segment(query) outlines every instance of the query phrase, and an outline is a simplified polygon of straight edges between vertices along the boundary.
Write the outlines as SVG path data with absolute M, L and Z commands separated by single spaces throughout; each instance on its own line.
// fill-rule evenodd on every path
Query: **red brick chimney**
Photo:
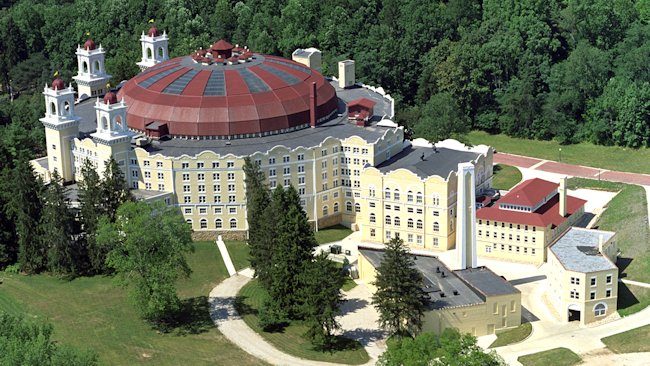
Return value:
M 315 128 L 316 127 L 317 119 L 317 101 L 316 86 L 316 82 L 312 82 L 310 89 L 310 124 L 311 128 Z

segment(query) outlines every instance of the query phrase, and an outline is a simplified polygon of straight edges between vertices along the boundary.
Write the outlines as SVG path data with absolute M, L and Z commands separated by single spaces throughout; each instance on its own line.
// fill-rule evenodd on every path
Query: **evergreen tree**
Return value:
M 72 236 L 74 218 L 69 209 L 66 194 L 66 189 L 63 185 L 63 181 L 59 174 L 55 171 L 50 182 L 45 189 L 43 196 L 43 210 L 39 227 L 42 233 L 43 247 L 47 249 L 47 266 L 50 272 L 74 275 L 78 273 L 76 261 L 78 258 Z
M 115 216 L 118 208 L 124 203 L 128 201 L 132 201 L 133 197 L 131 193 L 123 173 L 115 159 L 111 156 L 105 163 L 105 168 L 101 185 L 102 203 L 104 213 L 108 216 L 111 221 L 115 221 Z
M 313 231 L 309 225 L 307 216 L 300 203 L 300 198 L 294 187 L 290 186 L 283 194 L 279 186 L 273 196 L 274 200 L 273 204 L 276 208 L 283 207 L 283 215 L 273 216 L 277 221 L 277 240 L 273 249 L 271 273 L 271 285 L 269 289 L 270 297 L 279 309 L 284 309 L 289 319 L 296 319 L 302 317 L 301 308 L 305 299 L 300 296 L 300 291 L 304 284 L 300 275 L 313 258 L 313 250 L 317 245 Z
M 10 175 L 13 168 L 13 162 L 9 153 L 4 146 L 0 143 L 0 270 L 9 265 L 13 264 L 17 261 L 18 247 L 17 238 L 15 233 L 16 229 L 13 220 L 10 219 L 10 215 L 8 211 L 8 203 L 10 199 L 10 190 L 11 186 Z
M 248 230 L 248 242 L 250 250 L 251 260 L 251 265 L 254 270 L 256 276 L 265 288 L 269 285 L 270 281 L 269 274 L 271 263 L 272 246 L 274 237 L 272 227 L 268 222 L 273 221 L 273 216 L 268 216 L 267 209 L 270 203 L 270 193 L 264 182 L 265 178 L 258 164 L 252 161 L 249 156 L 244 159 L 244 167 L 246 191 Z
M 302 274 L 302 282 L 304 286 L 301 290 L 301 296 L 304 302 L 301 311 L 309 328 L 306 335 L 317 349 L 324 350 L 331 350 L 335 338 L 333 332 L 341 327 L 336 318 L 340 313 L 340 305 L 343 300 L 341 289 L 345 280 L 343 273 L 328 257 L 327 253 L 323 252 L 310 263 Z
M 399 237 L 395 237 L 387 244 L 381 264 L 377 269 L 375 285 L 377 290 L 372 297 L 372 303 L 379 312 L 379 322 L 381 327 L 387 330 L 390 334 L 400 336 L 414 336 L 421 330 L 423 314 L 429 302 L 429 298 L 422 288 L 423 278 L 414 265 L 413 258 Z
M 18 261 L 23 271 L 30 273 L 35 273 L 45 268 L 47 253 L 40 240 L 38 226 L 42 212 L 41 195 L 43 183 L 40 179 L 36 177 L 31 166 L 27 160 L 22 159 L 17 162 L 16 166 L 10 173 L 10 183 L 9 199 L 7 203 L 7 211 L 15 223 L 18 246 Z
M 101 182 L 94 165 L 92 161 L 86 159 L 83 164 L 81 170 L 82 180 L 78 183 L 79 193 L 81 223 L 84 234 L 85 247 L 88 254 L 88 266 L 96 273 L 102 273 L 105 267 L 104 263 L 107 251 L 103 250 L 96 245 L 96 234 L 99 217 L 102 215 L 102 202 L 103 198 L 101 188 Z

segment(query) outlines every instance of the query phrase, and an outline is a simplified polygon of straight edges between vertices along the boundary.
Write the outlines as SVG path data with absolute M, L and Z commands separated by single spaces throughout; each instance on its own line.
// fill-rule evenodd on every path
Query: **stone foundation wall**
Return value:
M 318 219 L 318 227 L 319 229 L 326 228 L 328 227 L 337 225 L 342 223 L 342 217 L 343 217 L 341 213 L 337 213 L 324 217 Z
M 206 230 L 204 231 L 193 231 L 192 236 L 193 241 L 216 241 L 218 235 L 221 235 L 224 241 L 234 240 L 245 241 L 247 238 L 247 231 L 224 231 Z

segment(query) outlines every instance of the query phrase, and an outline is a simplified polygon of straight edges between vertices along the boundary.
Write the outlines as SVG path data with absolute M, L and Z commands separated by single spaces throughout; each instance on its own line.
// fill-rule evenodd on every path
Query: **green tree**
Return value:
M 38 366 L 42 365 L 57 366 L 90 366 L 99 364 L 96 353 L 92 351 L 86 351 L 59 344 L 52 339 L 53 329 L 52 325 L 28 320 L 20 316 L 11 315 L 0 311 L 0 351 L 0 364 L 9 365 Z
M 250 250 L 251 260 L 251 266 L 255 270 L 255 274 L 266 289 L 271 283 L 270 272 L 274 236 L 273 223 L 275 216 L 268 216 L 267 209 L 271 203 L 269 190 L 265 183 L 265 178 L 258 164 L 253 161 L 247 156 L 244 160 L 244 167 L 246 191 L 248 231 L 248 242 Z
M 22 159 L 17 162 L 15 167 L 9 175 L 10 189 L 8 193 L 7 212 L 15 223 L 18 246 L 18 261 L 22 270 L 28 273 L 35 273 L 44 269 L 46 264 L 47 252 L 40 237 L 38 225 L 42 212 L 41 196 L 43 184 L 40 178 L 36 177 L 28 160 Z
M 105 167 L 101 184 L 101 193 L 103 198 L 102 205 L 104 214 L 108 216 L 111 221 L 114 221 L 117 210 L 122 204 L 128 201 L 132 201 L 133 197 L 131 193 L 124 175 L 117 162 L 112 156 L 111 158 L 105 162 Z
M 191 231 L 178 209 L 162 204 L 148 204 L 144 202 L 126 202 L 118 209 L 115 223 L 111 222 L 107 216 L 101 217 L 98 229 L 97 241 L 100 245 L 113 248 L 107 255 L 107 265 L 115 270 L 119 283 L 128 288 L 130 297 L 143 318 L 159 325 L 174 318 L 181 306 L 176 291 L 176 281 L 181 277 L 188 277 L 191 271 L 184 256 L 194 249 L 191 237 Z
M 440 336 L 433 333 L 423 333 L 413 338 L 408 337 L 389 340 L 387 349 L 380 357 L 377 363 L 378 366 L 425 366 L 436 364 L 451 366 L 503 366 L 507 365 L 495 352 L 485 353 L 476 343 L 476 338 L 468 334 L 460 334 L 457 330 L 449 328 L 444 330 Z
M 47 248 L 47 267 L 52 272 L 62 274 L 69 274 L 74 275 L 78 274 L 78 262 L 79 256 L 77 252 L 76 243 L 73 239 L 74 225 L 74 218 L 68 206 L 68 199 L 66 196 L 67 189 L 63 186 L 63 181 L 59 174 L 55 171 L 50 182 L 46 187 L 43 196 L 43 210 L 39 226 L 42 234 L 41 238 L 43 247 Z
M 372 298 L 372 303 L 379 312 L 379 324 L 391 334 L 399 337 L 408 336 L 415 336 L 421 329 L 424 312 L 429 303 L 429 298 L 422 288 L 423 280 L 421 275 L 415 267 L 412 256 L 404 245 L 402 238 L 394 237 L 386 246 L 382 261 L 376 270 L 376 279 L 374 283 L 377 289 Z
M 12 186 L 11 177 L 11 172 L 13 168 L 13 161 L 7 149 L 0 143 L 0 270 L 9 265 L 13 264 L 17 261 L 18 247 L 15 225 L 8 210 L 8 203 L 10 199 L 9 193 Z
M 102 273 L 105 269 L 105 259 L 108 251 L 97 244 L 96 239 L 97 226 L 99 218 L 103 213 L 102 205 L 103 199 L 103 194 L 101 188 L 101 181 L 94 164 L 90 159 L 85 159 L 81 168 L 82 180 L 78 183 L 80 208 L 80 220 L 82 224 L 83 238 L 88 255 L 88 262 L 87 266 L 91 268 L 94 273 Z
M 343 298 L 341 291 L 345 278 L 341 270 L 328 257 L 327 253 L 323 252 L 307 265 L 301 281 L 304 285 L 300 292 L 304 302 L 301 311 L 309 327 L 306 335 L 310 338 L 313 345 L 320 350 L 331 350 L 335 339 L 334 332 L 340 328 L 340 324 L 336 321 L 336 316 L 340 315 L 340 308 Z
M 413 130 L 415 137 L 421 137 L 433 142 L 441 141 L 450 138 L 462 139 L 464 134 L 469 131 L 470 123 L 468 118 L 450 93 L 439 93 L 432 96 L 426 104 L 421 108 L 418 122 L 414 125 Z

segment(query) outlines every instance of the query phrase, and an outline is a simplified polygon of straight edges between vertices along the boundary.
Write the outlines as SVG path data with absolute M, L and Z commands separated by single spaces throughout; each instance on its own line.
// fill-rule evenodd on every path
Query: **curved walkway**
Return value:
M 269 343 L 247 325 L 234 308 L 235 299 L 241 288 L 251 280 L 248 270 L 244 270 L 225 280 L 212 289 L 209 295 L 210 311 L 210 316 L 223 335 L 239 347 L 253 356 L 275 365 L 300 366 L 342 366 L 339 364 L 308 360 L 289 355 L 279 350 Z M 364 365 L 374 365 L 375 360 L 370 352 L 371 360 Z

